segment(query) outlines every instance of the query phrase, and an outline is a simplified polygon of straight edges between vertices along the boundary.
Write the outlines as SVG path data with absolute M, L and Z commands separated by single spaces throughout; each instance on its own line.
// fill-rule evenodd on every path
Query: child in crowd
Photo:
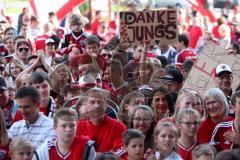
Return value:
M 129 122 L 130 120 L 130 116 L 132 115 L 133 111 L 136 106 L 141 104 L 145 104 L 145 98 L 144 94 L 138 91 L 134 91 L 130 93 L 125 96 L 124 97 L 121 102 L 120 107 L 119 114 L 119 118 L 127 127 L 131 124 Z
M 19 137 L 17 138 L 16 138 L 11 142 L 10 147 L 10 152 L 11 160 L 32 160 L 32 159 L 34 152 L 34 148 L 33 144 L 29 141 L 25 139 Z
M 210 146 L 212 145 L 206 144 L 199 144 L 201 145 L 197 145 L 192 151 L 192 160 L 213 160 L 214 158 L 214 154 L 215 150 L 214 147 Z
M 181 135 L 177 143 L 179 154 L 184 160 L 192 160 L 192 151 L 197 144 L 198 146 L 197 136 L 199 128 L 200 122 L 200 117 L 199 113 L 195 109 L 187 108 L 188 109 L 184 109 L 179 112 L 176 119 L 176 123 L 178 127 L 180 130 Z
M 175 106 L 175 113 L 172 117 L 166 118 L 164 118 L 160 121 L 169 121 L 175 123 L 176 119 L 176 117 L 181 110 L 187 108 L 191 108 L 195 109 L 201 114 L 203 109 L 201 101 L 201 97 L 198 94 L 198 93 L 193 90 L 189 89 L 184 89 L 182 90 L 181 90 L 177 98 Z
M 82 19 L 80 15 L 76 14 L 72 14 L 69 18 L 69 23 L 71 31 L 71 32 L 64 35 L 64 39 L 63 39 L 61 47 L 60 54 L 68 54 L 71 52 L 75 53 L 73 54 L 80 53 L 84 53 L 84 40 L 85 40 L 87 36 L 82 30 L 85 24 L 84 24 Z
M 133 113 L 130 120 L 130 127 L 128 128 L 132 128 L 140 130 L 145 136 L 145 140 L 144 144 L 145 150 L 149 148 L 153 148 L 153 132 L 154 128 L 153 113 L 152 109 L 148 106 L 144 105 L 139 105 L 134 108 Z
M 177 154 L 175 146 L 176 146 L 177 140 L 179 137 L 180 136 L 178 128 L 172 123 L 170 122 L 165 122 L 161 123 L 158 123 L 156 127 L 155 128 L 154 136 L 155 136 L 156 151 L 155 156 L 157 160 L 165 159 L 166 160 L 182 160 L 182 158 Z
M 125 131 L 123 135 L 124 147 L 127 152 L 127 159 L 126 157 L 121 160 L 143 160 L 144 148 L 144 141 L 145 137 L 143 133 L 141 131 L 134 129 L 129 129 Z

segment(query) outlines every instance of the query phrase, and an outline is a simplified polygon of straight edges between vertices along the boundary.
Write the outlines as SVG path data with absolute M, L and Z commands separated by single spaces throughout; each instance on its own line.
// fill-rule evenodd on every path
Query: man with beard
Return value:
M 124 124 L 120 122 L 105 115 L 105 112 L 107 108 L 107 98 L 109 97 L 108 93 L 104 90 L 99 88 L 92 88 L 85 93 L 85 98 L 82 104 L 80 111 L 80 118 L 84 118 L 84 120 L 80 120 L 78 123 L 77 130 L 77 135 L 83 135 L 87 136 L 96 142 L 94 146 L 96 150 L 97 154 L 97 157 L 100 157 L 104 152 L 108 152 L 110 151 L 114 152 L 117 156 L 122 156 L 125 152 L 123 149 L 123 144 L 122 135 L 126 128 Z

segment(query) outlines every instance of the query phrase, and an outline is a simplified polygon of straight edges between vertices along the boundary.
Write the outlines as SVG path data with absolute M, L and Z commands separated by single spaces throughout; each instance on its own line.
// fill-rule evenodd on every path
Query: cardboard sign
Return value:
M 121 43 L 128 43 L 137 45 L 142 44 L 143 44 L 143 41 L 147 40 L 151 40 L 151 43 L 159 42 L 162 44 L 172 44 L 176 42 L 177 40 L 178 33 L 177 26 L 177 10 L 167 9 L 169 10 L 162 10 L 150 11 L 152 10 L 144 11 L 133 12 L 129 11 L 125 12 L 120 12 L 120 39 Z
M 194 65 L 187 78 L 182 88 L 187 88 L 192 89 L 199 92 L 202 96 L 204 95 L 206 91 L 213 87 L 216 87 L 216 84 L 214 82 L 213 75 L 218 64 L 226 64 L 230 66 L 232 70 L 233 74 L 233 82 L 232 87 L 234 91 L 237 87 L 238 87 L 240 78 L 240 56 L 235 55 L 231 54 L 229 55 L 226 49 L 222 48 L 222 47 L 211 42 L 208 42 L 204 47 L 201 54 L 200 55 L 198 60 Z

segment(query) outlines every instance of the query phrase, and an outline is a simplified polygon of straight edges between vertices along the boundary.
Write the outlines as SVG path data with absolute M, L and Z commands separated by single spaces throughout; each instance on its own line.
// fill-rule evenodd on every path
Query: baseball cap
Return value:
M 0 76 L 0 89 L 2 90 L 6 90 L 7 88 L 6 82 L 2 76 Z
M 45 44 L 54 43 L 56 42 L 51 38 L 47 38 L 49 39 L 46 39 Z
M 165 75 L 162 77 L 160 79 L 167 82 L 175 82 L 179 83 L 183 82 L 183 76 L 179 69 L 174 67 L 170 67 L 172 68 L 167 69 Z
M 219 64 L 216 68 L 215 77 L 219 76 L 221 73 L 227 73 L 232 74 L 232 70 L 231 70 L 230 66 L 229 66 L 226 64 Z

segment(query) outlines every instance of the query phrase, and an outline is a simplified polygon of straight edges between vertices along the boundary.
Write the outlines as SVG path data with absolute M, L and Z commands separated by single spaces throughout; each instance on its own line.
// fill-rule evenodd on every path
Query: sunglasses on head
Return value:
M 28 52 L 29 50 L 29 48 L 19 48 L 18 51 L 21 52 L 25 51 Z

